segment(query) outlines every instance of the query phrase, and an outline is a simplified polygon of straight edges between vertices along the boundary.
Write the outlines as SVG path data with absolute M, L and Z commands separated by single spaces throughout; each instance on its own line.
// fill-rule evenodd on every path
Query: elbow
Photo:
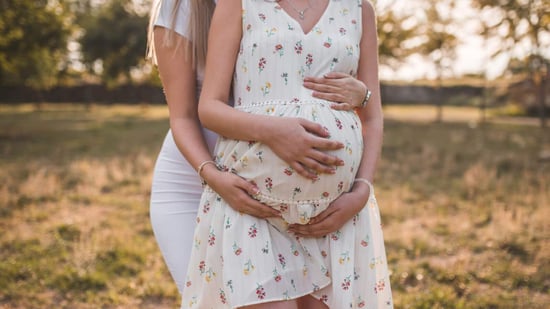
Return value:
M 208 119 L 209 119 L 208 115 L 208 111 L 206 99 L 201 98 L 199 101 L 198 107 L 197 110 L 198 114 L 198 118 L 202 126 L 206 128 L 209 128 L 209 123 Z

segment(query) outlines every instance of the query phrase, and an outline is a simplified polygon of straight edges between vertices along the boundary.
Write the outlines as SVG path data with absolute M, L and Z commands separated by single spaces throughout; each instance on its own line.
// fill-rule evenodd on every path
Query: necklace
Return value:
M 308 0 L 308 6 L 302 10 L 298 10 L 294 5 L 291 0 L 287 0 L 287 1 L 291 7 L 295 12 L 299 14 L 299 18 L 302 20 L 304 20 L 305 15 L 306 11 L 310 9 L 312 7 L 310 1 L 311 0 Z

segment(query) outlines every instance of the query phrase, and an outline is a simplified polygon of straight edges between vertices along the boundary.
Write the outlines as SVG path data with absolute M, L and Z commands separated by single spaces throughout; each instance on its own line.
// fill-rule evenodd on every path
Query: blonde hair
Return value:
M 193 62 L 194 68 L 203 68 L 206 60 L 208 32 L 212 15 L 214 10 L 215 5 L 212 0 L 189 0 L 189 20 L 188 22 L 189 36 L 186 41 L 186 49 Z M 152 60 L 156 65 L 156 54 L 154 48 L 154 39 L 153 32 L 156 18 L 158 16 L 162 0 L 155 0 L 152 7 L 149 23 L 148 30 L 147 58 Z M 163 45 L 171 48 L 175 43 L 177 49 L 182 41 L 175 33 L 175 25 L 179 10 L 182 0 L 175 0 L 172 9 L 170 27 L 168 34 L 164 38 Z

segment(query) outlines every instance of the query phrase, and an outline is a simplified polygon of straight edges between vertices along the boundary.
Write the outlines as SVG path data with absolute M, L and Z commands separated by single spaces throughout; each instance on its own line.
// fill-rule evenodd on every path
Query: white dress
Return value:
M 187 268 L 192 245 L 198 205 L 203 191 L 200 179 L 194 169 L 183 156 L 176 145 L 171 131 L 169 130 L 166 135 L 154 168 L 150 204 L 150 218 L 155 237 L 171 275 L 177 286 L 180 293 L 183 291 Z M 175 0 L 156 1 L 153 7 L 154 25 L 167 28 L 171 27 L 171 14 Z M 188 37 L 189 0 L 182 0 L 176 17 L 174 29 L 180 35 Z M 203 134 L 212 153 L 218 136 L 213 132 L 203 128 Z M 203 81 L 202 72 L 198 72 L 197 81 L 197 98 Z
M 182 307 L 207 309 L 212 308 L 233 308 L 260 303 L 292 299 L 311 294 L 333 308 L 392 308 L 392 302 L 379 211 L 373 193 L 361 212 L 339 230 L 323 238 L 298 238 L 286 232 L 288 223 L 304 224 L 325 209 L 336 197 L 350 189 L 362 156 L 363 147 L 360 120 L 354 111 L 338 111 L 331 109 L 330 102 L 313 98 L 310 91 L 301 86 L 305 76 L 320 76 L 332 70 L 356 75 L 362 26 L 361 3 L 356 0 L 330 0 L 325 12 L 310 32 L 305 34 L 298 23 L 275 2 L 260 0 L 243 0 L 243 35 L 236 65 L 233 88 L 235 108 L 255 114 L 283 117 L 301 117 L 320 123 L 328 129 L 332 139 L 341 141 L 346 148 L 330 152 L 344 160 L 345 165 L 336 169 L 335 175 L 322 174 L 314 181 L 305 178 L 296 173 L 266 146 L 255 141 L 242 141 L 220 138 L 215 150 L 217 164 L 222 167 L 256 183 L 262 192 L 256 197 L 262 202 L 281 211 L 284 219 L 263 220 L 236 212 L 208 187 L 202 196 Z

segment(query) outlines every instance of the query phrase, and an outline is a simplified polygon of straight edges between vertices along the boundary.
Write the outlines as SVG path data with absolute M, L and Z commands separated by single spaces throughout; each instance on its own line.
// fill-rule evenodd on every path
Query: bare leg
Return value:
M 248 306 L 243 307 L 239 307 L 242 309 L 297 309 L 299 308 L 296 300 L 291 300 L 287 301 L 280 301 L 265 303 Z
M 313 297 L 309 295 L 307 295 L 297 299 L 299 309 L 330 309 L 327 305 Z

